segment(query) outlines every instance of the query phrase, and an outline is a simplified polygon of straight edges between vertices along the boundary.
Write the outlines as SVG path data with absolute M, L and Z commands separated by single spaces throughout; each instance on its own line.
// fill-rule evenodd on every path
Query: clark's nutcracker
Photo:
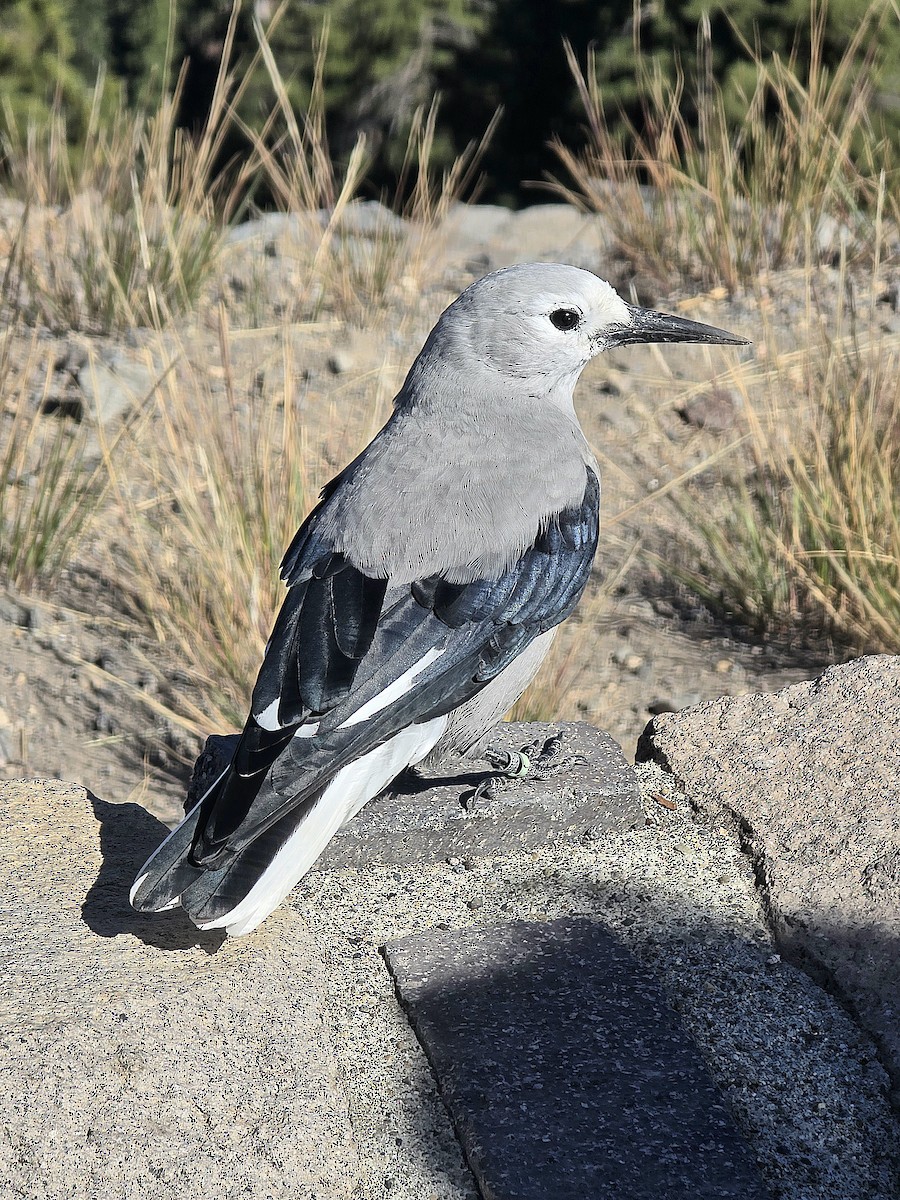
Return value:
M 181 906 L 198 927 L 241 935 L 255 929 L 307 872 L 337 830 L 405 769 L 439 753 L 468 750 L 523 692 L 547 652 L 557 626 L 572 612 L 588 580 L 599 534 L 599 469 L 576 418 L 572 391 L 585 364 L 604 349 L 642 342 L 686 342 L 739 345 L 745 340 L 707 325 L 630 306 L 607 283 L 587 271 L 559 264 L 527 264 L 496 271 L 470 286 L 440 317 L 395 399 L 393 415 L 367 448 L 328 485 L 286 552 L 281 575 L 289 590 L 274 627 L 253 693 L 249 716 L 229 767 L 143 867 L 130 895 L 135 908 L 149 912 Z

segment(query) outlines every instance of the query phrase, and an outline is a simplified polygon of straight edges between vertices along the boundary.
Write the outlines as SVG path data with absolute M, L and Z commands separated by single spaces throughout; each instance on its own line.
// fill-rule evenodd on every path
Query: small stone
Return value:
M 846 222 L 840 220 L 829 214 L 822 214 L 815 228 L 815 237 L 819 250 L 823 257 L 835 260 L 839 254 L 852 241 L 852 231 Z
M 37 632 L 45 629 L 45 612 L 39 607 L 35 605 L 30 605 L 26 611 L 26 627 L 33 632 Z
M 617 647 L 612 654 L 612 660 L 615 664 L 632 673 L 636 673 L 644 663 L 643 657 L 637 653 L 627 644 Z
M 889 304 L 892 309 L 895 313 L 900 313 L 900 278 L 891 282 L 884 293 L 879 296 L 880 302 Z
M 113 733 L 116 727 L 116 723 L 113 717 L 107 712 L 101 709 L 96 715 L 94 719 L 94 729 L 100 733 L 109 734 Z
M 30 624 L 30 614 L 29 609 L 6 596 L 0 596 L 0 621 L 27 629 Z
M 77 372 L 77 379 L 82 395 L 82 418 L 89 417 L 107 425 L 123 417 L 146 401 L 156 385 L 156 377 L 147 365 L 117 351 L 110 355 L 108 361 L 92 359 L 84 364 Z
M 739 403 L 733 392 L 723 389 L 715 388 L 689 398 L 681 408 L 676 411 L 685 423 L 711 433 L 724 433 L 733 430 L 736 426 L 739 409 Z
M 342 375 L 352 370 L 354 364 L 352 356 L 348 349 L 339 348 L 331 353 L 328 358 L 326 364 L 329 371 L 335 375 Z

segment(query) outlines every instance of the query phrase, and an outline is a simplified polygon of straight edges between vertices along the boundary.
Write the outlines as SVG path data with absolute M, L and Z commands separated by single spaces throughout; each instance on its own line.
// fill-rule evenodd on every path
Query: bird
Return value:
M 600 471 L 574 411 L 574 387 L 586 363 L 604 350 L 639 343 L 747 344 L 745 339 L 705 324 L 629 304 L 599 275 L 564 263 L 528 263 L 496 270 L 468 286 L 438 319 L 395 398 L 390 418 L 365 449 L 330 482 L 288 546 L 280 568 L 287 592 L 274 624 L 252 695 L 249 714 L 228 766 L 140 870 L 129 897 L 134 908 L 145 913 L 181 907 L 199 929 L 223 929 L 232 937 L 250 933 L 285 899 L 339 829 L 406 769 L 470 750 L 516 701 L 537 671 L 561 622 L 572 613 L 590 577 L 600 528 Z

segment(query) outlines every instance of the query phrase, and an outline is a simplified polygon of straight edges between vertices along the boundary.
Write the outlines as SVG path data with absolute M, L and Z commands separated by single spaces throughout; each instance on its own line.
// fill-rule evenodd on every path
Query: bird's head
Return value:
M 595 355 L 610 348 L 643 342 L 683 342 L 743 345 L 747 340 L 708 325 L 627 304 L 606 281 L 591 273 L 566 264 L 532 263 L 501 269 L 475 282 L 445 311 L 426 344 L 425 355 L 437 352 L 445 362 L 451 359 L 456 370 L 487 371 L 525 383 L 530 388 L 572 386 L 586 363 Z

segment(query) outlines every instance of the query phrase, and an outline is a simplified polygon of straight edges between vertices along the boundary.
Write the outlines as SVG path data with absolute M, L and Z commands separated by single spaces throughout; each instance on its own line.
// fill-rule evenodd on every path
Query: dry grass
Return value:
M 215 308 L 218 352 L 214 361 L 193 362 L 171 326 L 160 339 L 158 353 L 165 364 L 147 424 L 136 432 L 130 463 L 140 464 L 137 478 L 124 475 L 113 456 L 107 458 L 125 538 L 117 549 L 119 583 L 124 585 L 134 618 L 172 649 L 183 670 L 203 689 L 205 721 L 221 730 L 240 724 L 266 639 L 284 594 L 277 569 L 288 543 L 334 469 L 299 418 L 294 339 L 301 319 L 309 337 L 333 338 L 345 324 L 364 318 L 375 332 L 381 316 L 406 307 L 428 271 L 435 249 L 434 231 L 461 189 L 471 186 L 478 148 L 472 147 L 448 174 L 435 182 L 428 166 L 436 116 L 433 109 L 414 123 L 403 181 L 404 213 L 413 231 L 401 238 L 387 219 L 362 237 L 343 237 L 341 227 L 364 181 L 364 144 L 361 140 L 340 174 L 328 154 L 319 84 L 315 87 L 312 107 L 302 124 L 294 119 L 278 69 L 260 29 L 260 53 L 272 79 L 276 100 L 272 118 L 235 186 L 241 190 L 254 173 L 263 172 L 282 210 L 297 218 L 300 234 L 293 261 L 296 305 L 282 311 L 277 327 L 261 332 L 278 340 L 280 365 L 246 387 L 238 384 L 233 366 L 237 336 L 224 305 Z M 369 381 L 350 436 L 336 451 L 342 461 L 351 458 L 375 432 L 385 416 L 384 381 L 390 370 Z M 184 697 L 178 715 L 190 726 L 202 716 Z M 319 428 L 339 425 L 334 412 L 313 422 Z
M 213 269 L 221 238 L 222 216 L 214 211 L 215 183 L 211 176 L 216 136 L 194 143 L 174 127 L 179 95 L 178 87 L 151 116 L 119 110 L 111 121 L 101 120 L 99 102 L 93 110 L 85 144 L 74 157 L 67 146 L 65 114 L 56 110 L 49 129 L 20 136 L 14 130 L 2 148 L 11 190 L 26 199 L 22 223 L 23 254 L 19 303 L 25 319 L 61 332 L 75 329 L 104 335 L 140 326 L 160 327 L 193 307 Z
M 712 77 L 709 23 L 701 23 L 696 90 L 687 98 L 683 76 L 670 84 L 638 57 L 644 121 L 621 139 L 611 134 L 591 57 L 583 72 L 570 49 L 569 60 L 587 118 L 588 142 L 579 154 L 559 144 L 557 152 L 571 182 L 553 184 L 558 194 L 604 216 L 618 255 L 674 290 L 701 286 L 754 293 L 764 315 L 785 269 L 802 273 L 807 293 L 806 316 L 791 330 L 765 329 L 766 358 L 737 371 L 731 382 L 743 400 L 747 435 L 730 459 L 716 453 L 706 474 L 670 492 L 683 528 L 694 532 L 684 553 L 654 562 L 661 571 L 687 585 L 717 610 L 769 636 L 792 642 L 834 637 L 850 650 L 900 649 L 900 394 L 897 339 L 881 332 L 873 298 L 884 289 L 886 257 L 897 254 L 900 195 L 891 147 L 871 126 L 871 33 L 879 21 L 900 19 L 896 7 L 874 3 L 835 70 L 823 64 L 824 11 L 813 11 L 809 63 L 752 53 L 756 83 L 739 128 L 728 120 L 726 100 Z M 821 263 L 840 263 L 838 312 L 817 303 L 817 284 Z M 681 116 L 687 108 L 700 114 L 696 130 Z M 861 310 L 853 299 L 854 288 L 872 299 Z
M 605 218 L 619 254 L 672 287 L 691 282 L 734 289 L 753 282 L 761 272 L 801 265 L 840 251 L 850 258 L 870 262 L 875 209 L 879 193 L 889 198 L 889 218 L 900 219 L 900 201 L 891 146 L 870 125 L 872 90 L 868 48 L 877 21 L 900 19 L 893 9 L 874 3 L 835 70 L 826 70 L 823 60 L 824 11 L 813 12 L 809 64 L 764 57 L 746 46 L 755 68 L 755 90 L 744 98 L 747 114 L 738 128 L 729 119 L 725 98 L 714 79 L 708 18 L 701 25 L 697 86 L 685 103 L 686 79 L 666 80 L 636 52 L 644 108 L 641 123 L 621 138 L 610 130 L 592 53 L 583 72 L 570 46 L 568 58 L 587 120 L 588 143 L 579 153 L 557 143 L 556 150 L 570 182 L 553 182 L 557 194 Z M 683 116 L 687 108 L 699 114 L 696 129 Z
M 736 372 L 732 379 L 743 401 L 747 433 L 736 455 L 721 465 L 702 493 L 688 488 L 675 494 L 674 501 L 693 534 L 686 560 L 667 567 L 714 608 L 773 638 L 795 645 L 827 636 L 853 652 L 900 652 L 900 335 L 882 329 L 883 311 L 874 306 L 878 280 L 868 290 L 873 302 L 857 305 L 845 266 L 838 281 L 839 311 L 823 313 L 816 299 L 815 274 L 810 274 L 802 345 L 781 350 L 786 332 L 769 326 L 765 331 L 766 359 Z
M 218 729 L 228 729 L 243 719 L 247 696 L 283 592 L 278 575 L 279 561 L 298 523 L 312 503 L 319 483 L 314 454 L 298 426 L 290 338 L 282 340 L 282 385 L 238 390 L 231 366 L 231 337 L 224 309 L 220 313 L 219 361 L 191 365 L 180 353 L 158 387 L 150 421 L 135 432 L 130 464 L 140 464 L 138 476 L 125 475 L 112 455 L 107 459 L 125 537 L 116 550 L 120 584 L 129 598 L 132 615 L 170 650 L 185 672 L 204 690 L 205 720 Z M 198 713 L 182 706 L 182 714 L 196 719 Z
M 23 592 L 43 586 L 74 556 L 94 515 L 105 499 L 105 473 L 86 459 L 87 430 L 45 414 L 45 403 L 49 389 L 51 367 L 42 362 L 37 331 L 30 337 L 23 362 L 14 361 L 12 350 L 15 326 L 7 328 L 0 344 L 0 395 L 4 399 L 0 414 L 0 574 Z M 38 398 L 32 397 L 32 380 L 43 371 L 42 390 Z
M 279 211 L 294 215 L 295 302 L 285 315 L 287 319 L 315 319 L 326 311 L 345 321 L 371 325 L 373 312 L 408 301 L 433 274 L 440 257 L 440 226 L 452 203 L 477 192 L 479 161 L 496 127 L 496 118 L 479 141 L 471 144 L 438 179 L 431 164 L 436 130 L 437 101 L 414 114 L 393 199 L 368 209 L 364 231 L 360 232 L 358 202 L 365 191 L 368 162 L 366 138 L 360 134 L 346 163 L 339 168 L 332 158 L 327 139 L 323 81 L 327 48 L 327 23 L 319 45 L 309 107 L 300 120 L 294 113 L 282 75 L 262 27 L 256 22 L 261 57 L 272 87 L 273 103 L 268 121 L 260 131 L 241 126 L 253 150 L 243 165 L 236 186 L 241 191 L 255 180 L 263 180 Z M 406 218 L 402 230 L 396 215 Z

